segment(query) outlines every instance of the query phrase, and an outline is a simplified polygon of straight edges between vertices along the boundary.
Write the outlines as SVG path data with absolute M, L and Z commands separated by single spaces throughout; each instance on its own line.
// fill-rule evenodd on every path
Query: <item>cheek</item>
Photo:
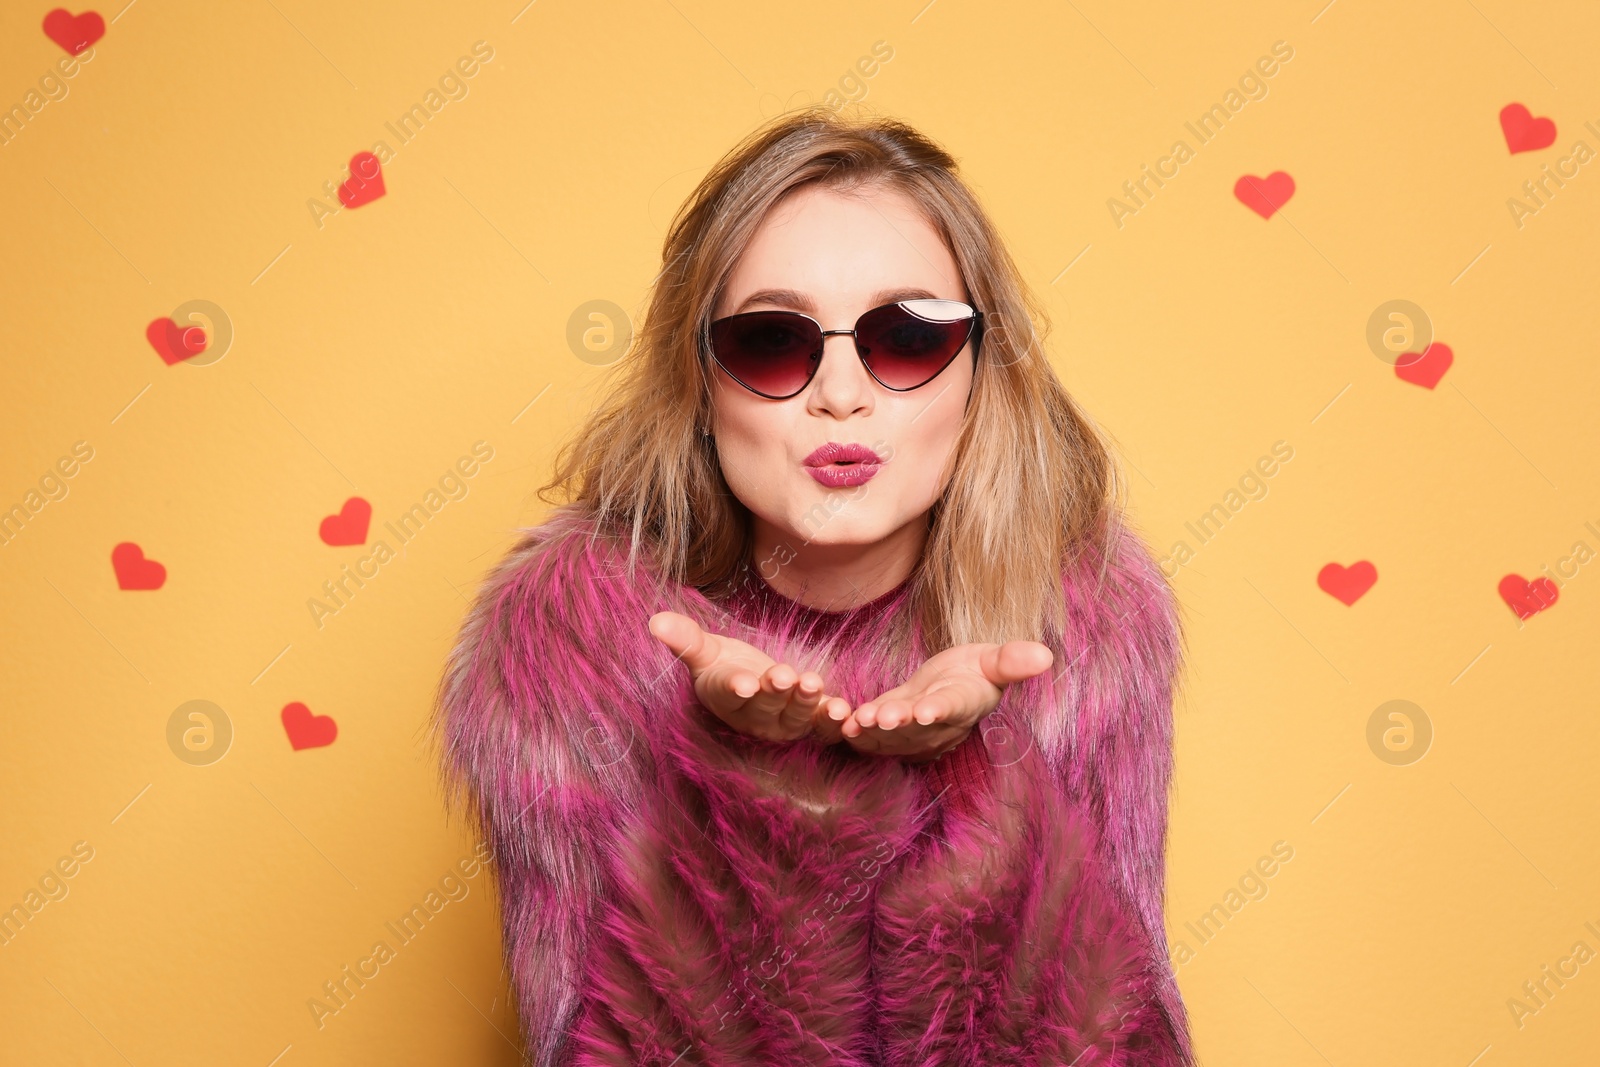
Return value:
M 925 510 L 937 500 L 945 488 L 946 468 L 955 448 L 962 422 L 965 393 L 952 389 L 928 406 L 906 403 L 906 409 L 883 438 L 893 453 L 892 466 L 898 467 L 895 483 L 902 511 Z
M 907 490 L 914 496 L 916 505 L 926 508 L 932 505 L 944 489 L 945 469 L 954 450 L 959 422 L 948 426 L 929 421 L 925 418 L 910 426 L 906 440 L 910 454 L 915 460 L 903 468 Z
M 724 477 L 735 496 L 757 513 L 767 510 L 756 505 L 765 500 L 780 498 L 793 490 L 786 480 L 784 443 L 787 423 L 782 411 L 787 405 L 764 400 L 738 389 L 722 391 L 718 396 L 717 451 Z

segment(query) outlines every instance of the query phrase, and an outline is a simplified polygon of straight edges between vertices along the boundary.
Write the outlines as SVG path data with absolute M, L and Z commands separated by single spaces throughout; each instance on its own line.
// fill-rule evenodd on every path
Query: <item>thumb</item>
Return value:
M 1047 645 L 1037 641 L 1013 640 L 987 650 L 980 658 L 980 666 L 988 680 L 998 688 L 1033 677 L 1047 670 L 1053 663 L 1054 655 Z
M 690 668 L 691 677 L 696 677 L 716 661 L 717 652 L 712 635 L 707 634 L 694 619 L 676 612 L 662 611 L 651 616 L 647 624 L 649 631 Z

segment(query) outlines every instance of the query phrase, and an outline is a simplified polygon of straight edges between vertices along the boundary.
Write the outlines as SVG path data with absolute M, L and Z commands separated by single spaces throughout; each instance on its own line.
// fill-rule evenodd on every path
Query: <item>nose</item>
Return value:
M 828 412 L 841 419 L 870 405 L 873 380 L 860 359 L 850 330 L 824 331 L 823 356 L 812 384 L 811 401 L 814 410 Z

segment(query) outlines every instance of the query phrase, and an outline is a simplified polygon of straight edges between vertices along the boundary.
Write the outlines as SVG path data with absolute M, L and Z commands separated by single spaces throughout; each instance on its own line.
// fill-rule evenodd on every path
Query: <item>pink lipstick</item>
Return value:
M 884 460 L 872 449 L 864 445 L 828 442 L 815 450 L 802 461 L 807 472 L 822 485 L 832 488 L 843 488 L 864 484 L 877 473 Z

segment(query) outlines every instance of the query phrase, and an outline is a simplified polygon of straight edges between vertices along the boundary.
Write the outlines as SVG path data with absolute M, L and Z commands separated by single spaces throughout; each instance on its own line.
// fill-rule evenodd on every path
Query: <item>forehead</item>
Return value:
M 870 298 L 887 290 L 917 290 L 948 299 L 964 299 L 964 291 L 955 260 L 940 234 L 917 203 L 900 190 L 881 185 L 845 190 L 809 184 L 787 195 L 772 208 L 737 261 L 718 302 L 718 314 L 728 313 L 760 290 L 786 289 L 807 295 L 820 310 L 846 306 L 864 311 Z

